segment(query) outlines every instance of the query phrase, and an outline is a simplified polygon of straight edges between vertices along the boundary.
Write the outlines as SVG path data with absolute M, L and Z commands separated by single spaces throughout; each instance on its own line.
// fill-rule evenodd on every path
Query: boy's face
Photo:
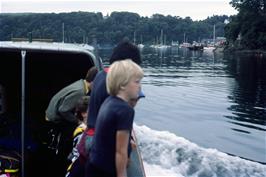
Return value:
M 127 95 L 128 99 L 129 100 L 133 99 L 137 99 L 139 95 L 139 92 L 141 88 L 141 82 L 140 84 L 141 78 L 133 77 L 125 87 L 125 91 Z

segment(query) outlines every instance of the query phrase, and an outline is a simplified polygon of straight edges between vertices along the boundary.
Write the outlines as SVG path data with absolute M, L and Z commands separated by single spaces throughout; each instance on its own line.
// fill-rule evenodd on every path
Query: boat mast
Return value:
M 160 45 L 163 45 L 163 30 L 161 28 L 161 34 L 160 41 Z
M 213 42 L 215 46 L 215 38 L 216 40 L 215 32 L 215 28 L 216 28 L 214 23 L 213 30 Z
M 65 40 L 64 39 L 64 23 L 62 23 L 62 42 L 63 44 Z

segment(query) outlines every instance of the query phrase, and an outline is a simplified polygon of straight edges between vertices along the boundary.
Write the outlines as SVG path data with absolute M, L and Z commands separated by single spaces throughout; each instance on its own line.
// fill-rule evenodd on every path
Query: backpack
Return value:
M 83 133 L 81 137 L 81 139 L 77 146 L 77 147 L 79 154 L 79 158 L 81 161 L 81 163 L 85 163 L 87 159 L 89 151 L 90 151 L 91 144 L 94 134 L 94 129 L 86 129 Z

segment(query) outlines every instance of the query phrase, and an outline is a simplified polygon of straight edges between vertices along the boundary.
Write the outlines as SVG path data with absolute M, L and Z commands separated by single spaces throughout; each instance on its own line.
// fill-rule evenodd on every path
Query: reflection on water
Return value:
M 266 63 L 266 59 L 260 56 L 248 55 L 231 55 L 227 56 L 229 60 L 227 67 L 227 71 L 235 78 L 235 84 L 232 93 L 227 97 L 233 102 L 237 105 L 231 105 L 228 109 L 232 111 L 233 115 L 226 117 L 232 120 L 230 122 L 240 125 L 256 129 L 262 131 L 266 131 L 265 127 L 266 123 Z M 264 125 L 261 127 L 255 126 L 252 124 Z M 251 124 L 245 124 L 250 122 Z
M 211 52 L 193 51 L 186 49 L 175 48 L 171 48 L 168 50 L 162 50 L 145 48 L 147 49 L 142 52 L 144 61 L 142 65 L 145 69 L 145 75 L 152 78 L 152 77 L 156 78 L 153 80 L 149 80 L 150 84 L 158 85 L 159 84 L 173 86 L 176 84 L 179 84 L 179 80 L 171 79 L 172 78 L 178 78 L 199 77 L 203 76 L 206 77 L 216 77 L 216 74 L 223 78 L 224 74 L 223 68 L 226 67 L 222 64 L 220 64 L 221 56 L 220 58 L 215 55 Z M 157 80 L 158 77 L 161 80 Z M 168 79 L 166 81 L 163 79 Z
M 186 49 L 174 48 L 168 49 L 170 50 L 147 49 L 146 53 L 143 53 L 144 62 L 143 67 L 147 69 L 145 74 L 149 77 L 154 77 L 155 79 L 148 80 L 149 84 L 158 85 L 164 85 L 173 86 L 179 82 L 179 80 L 172 80 L 170 79 L 181 77 L 185 78 L 192 77 L 204 77 L 205 79 L 209 77 L 223 77 L 234 78 L 235 80 L 232 91 L 228 97 L 233 104 L 227 109 L 232 111 L 233 116 L 224 116 L 230 119 L 232 123 L 260 130 L 265 131 L 265 128 L 262 128 L 251 125 L 244 124 L 245 121 L 253 124 L 266 125 L 266 59 L 260 56 L 246 55 L 229 55 L 223 56 L 223 53 L 217 53 L 202 51 L 190 51 Z M 157 78 L 164 79 L 158 82 Z M 233 121 L 240 121 L 243 123 L 239 123 Z
M 139 124 L 143 124 L 158 130 L 166 130 L 188 139 L 202 146 L 207 147 L 216 148 L 221 151 L 240 156 L 253 160 L 262 162 L 266 162 L 266 145 L 265 141 L 266 123 L 266 58 L 261 56 L 251 55 L 235 55 L 219 53 L 214 53 L 210 51 L 192 51 L 176 47 L 163 50 L 148 48 L 142 49 L 142 55 L 143 61 L 142 66 L 145 72 L 145 76 L 142 83 L 146 98 L 140 101 L 137 106 L 136 116 L 135 121 Z M 106 64 L 111 51 L 100 51 L 100 54 Z

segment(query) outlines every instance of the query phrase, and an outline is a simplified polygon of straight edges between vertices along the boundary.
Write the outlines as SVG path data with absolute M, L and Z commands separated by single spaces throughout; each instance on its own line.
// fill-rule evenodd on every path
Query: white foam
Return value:
M 176 174 L 176 172 L 170 169 L 166 169 L 161 167 L 162 166 L 151 164 L 147 164 L 149 163 L 144 162 L 144 166 L 147 177 L 160 177 L 164 176 L 171 177 L 184 177 L 180 174 Z
M 266 166 L 261 164 L 243 159 L 223 153 L 215 149 L 208 149 L 200 147 L 196 144 L 189 141 L 182 137 L 179 137 L 172 133 L 165 131 L 156 131 L 144 126 L 133 125 L 136 133 L 141 151 L 147 176 L 151 177 L 160 176 L 172 176 L 176 177 L 185 176 L 198 177 L 196 176 L 228 177 L 226 176 L 234 177 L 245 176 L 260 177 L 264 177 L 266 173 Z

